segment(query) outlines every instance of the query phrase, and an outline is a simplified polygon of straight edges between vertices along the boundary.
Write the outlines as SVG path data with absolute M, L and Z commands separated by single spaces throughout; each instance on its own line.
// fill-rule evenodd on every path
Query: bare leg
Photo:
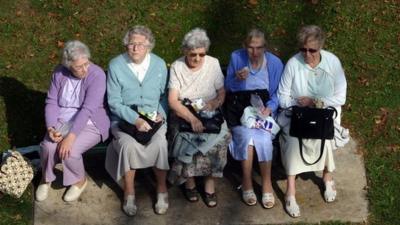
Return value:
M 291 196 L 295 196 L 296 193 L 295 180 L 296 175 L 288 175 L 287 178 L 287 184 L 286 193 L 286 197 Z
M 271 169 L 272 161 L 269 161 L 265 162 L 260 162 L 259 165 L 262 178 L 262 193 L 269 193 L 273 192 L 271 181 Z
M 323 180 L 324 182 L 331 181 L 333 179 L 332 176 L 331 172 L 328 171 L 326 167 L 325 167 L 323 171 Z
M 204 178 L 205 180 L 205 192 L 210 194 L 215 193 L 215 187 L 214 180 L 212 176 L 208 176 Z
M 242 177 L 243 175 L 242 182 L 242 190 L 245 191 L 252 189 L 253 189 L 252 180 L 252 168 L 254 151 L 253 146 L 248 146 L 247 157 L 247 159 L 241 162 L 242 168 Z
M 165 193 L 167 192 L 167 188 L 166 181 L 167 171 L 165 170 L 161 170 L 157 168 L 153 167 L 153 170 L 155 174 L 157 183 L 157 193 Z
M 191 177 L 187 178 L 187 179 L 185 183 L 185 188 L 188 189 L 192 189 L 196 187 L 195 181 L 194 177 Z
M 126 172 L 124 178 L 124 199 L 126 199 L 128 195 L 135 195 L 134 182 L 135 174 L 136 170 L 130 170 Z

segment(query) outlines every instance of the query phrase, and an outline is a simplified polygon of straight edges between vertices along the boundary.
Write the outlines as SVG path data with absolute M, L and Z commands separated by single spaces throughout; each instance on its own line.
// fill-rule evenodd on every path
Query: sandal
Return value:
M 257 198 L 255 194 L 253 189 L 249 189 L 251 190 L 243 191 L 242 192 L 242 198 L 244 202 L 245 203 L 250 206 L 252 206 L 256 205 L 257 202 Z
M 287 212 L 291 217 L 295 218 L 300 216 L 300 209 L 298 205 L 294 196 L 287 196 L 285 199 L 285 208 Z
M 337 192 L 335 187 L 335 183 L 334 180 L 330 180 L 325 182 L 325 188 L 324 197 L 326 202 L 329 203 L 335 201 Z
M 273 208 L 275 204 L 275 199 L 273 193 L 263 193 L 262 196 L 262 206 L 267 209 Z
M 184 192 L 186 197 L 189 202 L 197 202 L 199 199 L 199 194 L 196 188 L 197 187 L 192 187 L 194 188 L 189 189 L 191 188 L 184 188 Z
M 211 208 L 217 206 L 217 196 L 215 192 L 210 194 L 210 193 L 205 192 L 205 198 L 204 200 L 207 206 Z

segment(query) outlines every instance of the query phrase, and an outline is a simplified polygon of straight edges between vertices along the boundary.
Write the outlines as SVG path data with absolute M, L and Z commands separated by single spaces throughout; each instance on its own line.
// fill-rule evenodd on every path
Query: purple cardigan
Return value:
M 101 135 L 103 141 L 107 139 L 109 134 L 110 121 L 106 112 L 104 100 L 106 89 L 106 77 L 102 68 L 92 63 L 88 69 L 88 75 L 82 79 L 81 92 L 80 90 L 79 102 L 81 106 L 76 115 L 70 132 L 78 135 L 86 125 L 89 119 L 90 119 L 100 131 Z M 65 86 L 68 76 L 72 75 L 71 71 L 62 65 L 58 65 L 53 72 L 51 83 L 47 94 L 45 110 L 46 127 L 51 127 L 56 125 L 60 110 L 59 102 Z

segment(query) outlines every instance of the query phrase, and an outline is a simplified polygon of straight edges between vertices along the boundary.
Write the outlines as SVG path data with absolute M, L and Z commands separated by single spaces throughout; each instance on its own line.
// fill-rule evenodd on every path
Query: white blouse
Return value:
M 314 69 L 304 62 L 303 56 L 299 53 L 294 56 L 287 62 L 279 86 L 278 93 L 279 103 L 282 108 L 286 108 L 297 104 L 296 99 L 302 96 L 307 96 L 316 99 L 321 99 L 324 103 L 325 106 L 340 106 L 344 104 L 346 99 L 346 92 L 347 84 L 342 66 L 338 58 L 333 54 L 324 50 L 320 50 L 321 57 L 321 61 Z

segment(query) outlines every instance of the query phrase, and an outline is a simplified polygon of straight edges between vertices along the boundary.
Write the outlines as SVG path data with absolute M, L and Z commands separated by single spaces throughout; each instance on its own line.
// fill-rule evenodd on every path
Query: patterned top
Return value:
M 178 90 L 179 94 L 179 99 L 182 100 L 186 98 L 193 100 L 201 98 L 205 101 L 209 101 L 217 96 L 217 90 L 223 87 L 224 83 L 224 78 L 218 59 L 210 56 L 206 55 L 202 66 L 200 70 L 192 72 L 185 62 L 185 56 L 178 59 L 171 65 L 170 72 L 169 88 Z

